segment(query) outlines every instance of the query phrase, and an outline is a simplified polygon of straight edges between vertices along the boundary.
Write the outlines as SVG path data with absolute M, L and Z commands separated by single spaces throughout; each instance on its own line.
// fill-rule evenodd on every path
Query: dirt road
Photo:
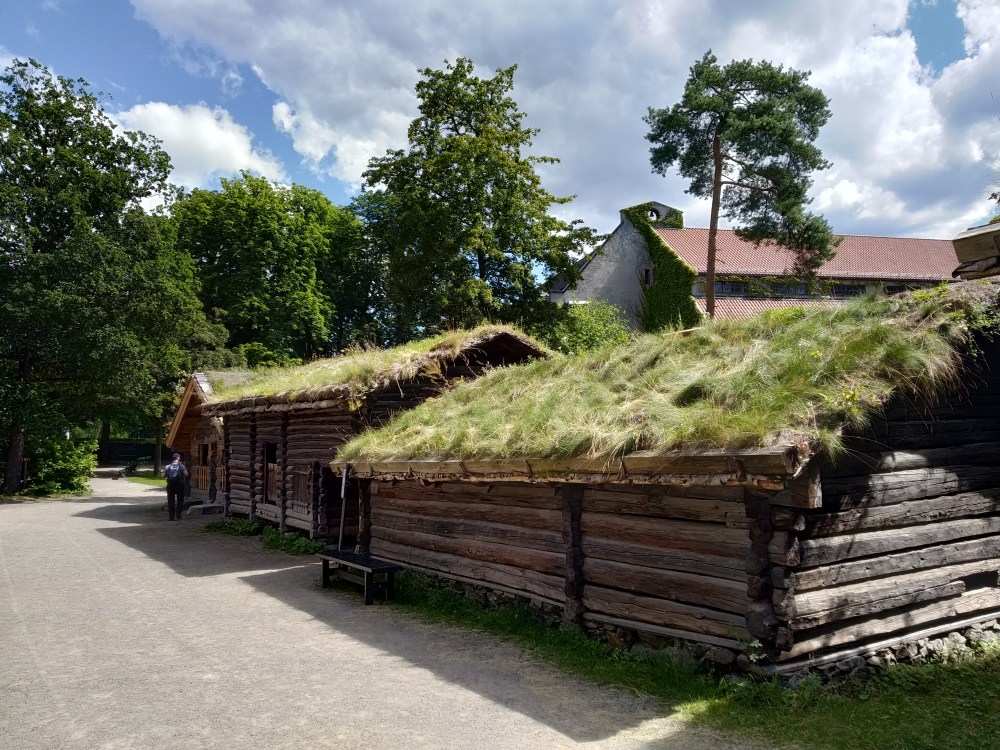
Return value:
M 423 623 L 384 605 L 364 607 L 356 597 L 320 589 L 314 561 L 262 550 L 257 540 L 200 534 L 201 517 L 167 523 L 162 489 L 97 478 L 90 498 L 0 505 L 0 749 L 13 750 L 256 748 L 276 749 L 523 748 L 573 747 L 698 750 L 745 747 L 683 724 L 652 700 L 578 681 L 530 658 L 517 647 L 480 634 Z

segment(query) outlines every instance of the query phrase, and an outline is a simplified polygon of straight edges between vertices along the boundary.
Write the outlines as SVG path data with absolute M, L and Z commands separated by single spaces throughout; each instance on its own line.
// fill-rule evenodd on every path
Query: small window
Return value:
M 264 443 L 264 455 L 265 463 L 273 464 L 277 463 L 277 443 Z
M 199 447 L 200 465 L 205 466 L 209 464 L 209 444 L 201 444 Z
M 831 291 L 834 298 L 849 298 L 863 295 L 866 290 L 865 286 L 854 284 L 834 284 Z
M 643 272 L 643 277 L 645 286 L 651 286 L 653 283 L 652 269 L 646 268 Z
M 648 217 L 650 221 L 657 221 L 660 217 L 658 213 L 655 209 L 649 209 L 648 213 Z

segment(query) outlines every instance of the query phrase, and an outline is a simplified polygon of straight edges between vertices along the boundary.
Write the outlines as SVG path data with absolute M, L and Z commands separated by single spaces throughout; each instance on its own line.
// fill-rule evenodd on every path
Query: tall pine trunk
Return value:
M 161 424 L 157 423 L 155 430 L 155 446 L 153 458 L 153 473 L 154 477 L 159 477 L 161 474 L 161 458 L 163 442 L 163 429 Z
M 722 160 L 720 135 L 716 132 L 713 138 L 714 180 L 713 185 L 706 269 L 706 311 L 709 318 L 714 318 L 715 308 L 715 275 L 718 223 L 721 199 L 723 161 Z

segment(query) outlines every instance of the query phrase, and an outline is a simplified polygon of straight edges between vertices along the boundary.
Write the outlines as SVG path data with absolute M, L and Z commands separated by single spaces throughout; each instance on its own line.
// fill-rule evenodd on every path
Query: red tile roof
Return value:
M 768 298 L 764 299 L 757 299 L 722 297 L 717 297 L 715 301 L 715 319 L 743 319 L 752 317 L 770 309 L 803 306 L 830 305 L 839 305 L 845 302 L 841 300 L 821 299 L 801 299 L 797 300 Z M 702 314 L 706 314 L 706 300 L 702 298 L 695 298 L 695 303 Z
M 835 235 L 842 240 L 836 248 L 836 256 L 820 268 L 818 275 L 822 278 L 840 278 L 937 281 L 950 280 L 952 272 L 959 263 L 950 240 L 878 237 L 851 235 Z M 794 263 L 791 251 L 774 245 L 762 244 L 758 246 L 738 238 L 733 230 L 718 230 L 716 273 L 739 275 L 785 275 Z M 656 232 L 676 253 L 700 273 L 705 273 L 707 262 L 708 229 L 678 229 L 656 228 Z

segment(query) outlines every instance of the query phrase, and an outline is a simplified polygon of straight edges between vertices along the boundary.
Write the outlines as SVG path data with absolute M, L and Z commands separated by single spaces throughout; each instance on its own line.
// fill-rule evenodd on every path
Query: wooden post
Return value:
M 361 479 L 359 483 L 359 511 L 358 534 L 355 553 L 365 555 L 370 555 L 371 523 L 371 479 Z
M 582 601 L 584 580 L 583 571 L 584 556 L 581 543 L 582 536 L 581 529 L 582 502 L 584 490 L 582 486 L 568 483 L 563 483 L 559 490 L 562 502 L 562 534 L 566 552 L 565 603 L 563 617 L 563 627 L 580 628 L 584 607 Z
M 257 423 L 255 413 L 251 412 L 250 419 L 250 465 L 249 469 L 250 489 L 250 501 L 249 518 L 251 521 L 256 520 L 256 504 L 257 490 L 256 486 L 257 466 Z
M 310 535 L 310 539 L 315 539 L 319 534 L 319 510 L 323 501 L 323 494 L 321 490 L 321 484 L 323 480 L 322 469 L 322 464 L 318 461 L 314 461 L 312 469 L 313 478 L 312 489 L 312 500 L 311 504 L 312 516 Z
M 229 464 L 231 452 L 230 443 L 229 417 L 223 417 L 223 464 L 225 468 L 225 476 L 223 501 L 224 507 L 223 511 L 224 517 L 230 517 L 230 477 L 231 473 Z
M 216 443 L 212 442 L 209 448 L 209 462 L 208 466 L 209 474 L 209 482 L 207 496 L 207 500 L 209 504 L 214 504 L 217 497 L 217 477 L 216 479 L 217 464 Z
M 287 486 L 288 470 L 287 449 L 289 417 L 289 412 L 285 411 L 282 415 L 280 448 L 281 446 L 280 463 L 281 480 L 279 486 L 279 530 L 283 533 L 287 531 L 286 517 L 287 507 Z

